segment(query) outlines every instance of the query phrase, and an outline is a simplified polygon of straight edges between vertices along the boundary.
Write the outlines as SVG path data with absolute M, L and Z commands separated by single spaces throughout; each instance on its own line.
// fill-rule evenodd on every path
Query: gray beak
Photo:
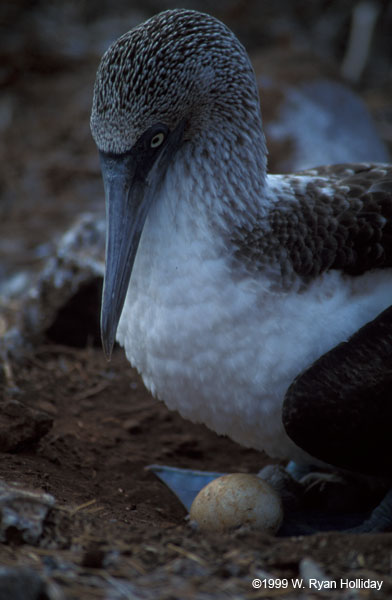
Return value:
M 101 334 L 103 347 L 106 357 L 110 359 L 118 325 L 126 295 L 133 266 L 141 235 L 149 207 L 149 203 L 146 197 L 146 185 L 144 181 L 138 178 L 137 162 L 131 153 L 124 155 L 107 155 L 100 153 L 106 200 L 106 249 L 105 272 L 101 312 Z
M 164 178 L 168 166 L 182 139 L 183 124 L 179 125 L 167 138 L 160 152 L 153 148 L 150 149 L 148 131 L 129 153 L 115 155 L 100 152 L 101 168 L 104 182 L 106 202 L 106 253 L 104 282 L 101 313 L 101 335 L 103 347 L 106 357 L 110 359 L 120 318 L 128 289 L 132 271 L 144 225 L 151 205 Z

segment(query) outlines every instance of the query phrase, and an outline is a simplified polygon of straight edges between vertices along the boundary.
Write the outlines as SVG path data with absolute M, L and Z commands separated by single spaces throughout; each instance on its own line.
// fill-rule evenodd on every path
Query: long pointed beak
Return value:
M 151 194 L 146 193 L 146 182 L 139 177 L 137 160 L 132 152 L 121 155 L 112 155 L 100 153 L 101 165 L 105 189 L 107 229 L 106 234 L 106 261 L 101 313 L 101 330 L 102 344 L 106 357 L 110 360 L 118 325 L 125 299 L 141 235 L 151 202 Z
M 166 173 L 169 164 L 182 142 L 185 125 L 185 120 L 181 120 L 173 131 L 169 133 L 162 150 L 157 153 L 154 149 L 146 149 L 142 136 L 140 143 L 136 143 L 132 150 L 124 154 L 111 154 L 100 152 L 101 167 L 104 182 L 106 201 L 106 261 L 101 313 L 101 335 L 103 348 L 107 358 L 110 359 L 136 256 L 141 236 L 148 212 Z

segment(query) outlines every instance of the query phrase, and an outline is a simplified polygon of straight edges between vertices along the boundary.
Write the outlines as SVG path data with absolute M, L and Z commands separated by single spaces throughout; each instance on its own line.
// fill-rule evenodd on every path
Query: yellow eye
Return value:
M 156 148 L 160 146 L 163 142 L 165 138 L 165 137 L 164 133 L 160 132 L 153 136 L 152 140 L 151 138 L 150 147 L 152 148 Z

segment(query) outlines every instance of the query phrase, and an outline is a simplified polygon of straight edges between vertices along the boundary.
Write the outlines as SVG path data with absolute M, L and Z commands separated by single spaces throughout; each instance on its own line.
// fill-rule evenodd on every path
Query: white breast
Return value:
M 199 211 L 195 200 L 184 199 L 185 187 L 179 202 L 178 189 L 166 189 L 150 213 L 142 236 L 117 336 L 131 363 L 139 370 L 147 387 L 171 409 L 175 409 L 190 420 L 203 423 L 220 434 L 226 434 L 242 445 L 266 451 L 272 456 L 302 460 L 310 458 L 289 440 L 281 423 L 281 408 L 285 392 L 295 376 L 325 352 L 349 336 L 389 305 L 392 291 L 392 276 L 386 281 L 385 273 L 376 272 L 356 278 L 350 278 L 333 271 L 323 275 L 303 292 L 273 293 L 265 276 L 233 278 L 225 249 L 212 237 L 207 221 Z

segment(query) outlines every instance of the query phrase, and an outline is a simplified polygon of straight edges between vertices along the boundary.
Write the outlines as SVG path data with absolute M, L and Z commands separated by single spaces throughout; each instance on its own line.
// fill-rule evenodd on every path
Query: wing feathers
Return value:
M 288 435 L 302 448 L 314 456 L 332 465 L 371 475 L 388 476 L 392 475 L 392 436 L 391 432 L 392 414 L 392 306 L 356 333 L 346 342 L 340 344 L 324 355 L 295 379 L 287 391 L 283 407 L 282 419 Z
M 353 276 L 360 275 L 369 270 L 392 267 L 392 169 L 386 166 L 346 165 L 336 165 L 332 167 L 323 167 L 288 176 L 285 181 L 290 184 L 274 190 L 278 200 L 271 204 L 271 209 L 263 221 L 255 225 L 251 231 L 238 228 L 233 232 L 232 239 L 236 249 L 236 257 L 253 270 L 260 270 L 273 263 L 281 268 L 282 280 L 289 274 L 301 277 L 305 282 L 330 269 L 336 269 Z

